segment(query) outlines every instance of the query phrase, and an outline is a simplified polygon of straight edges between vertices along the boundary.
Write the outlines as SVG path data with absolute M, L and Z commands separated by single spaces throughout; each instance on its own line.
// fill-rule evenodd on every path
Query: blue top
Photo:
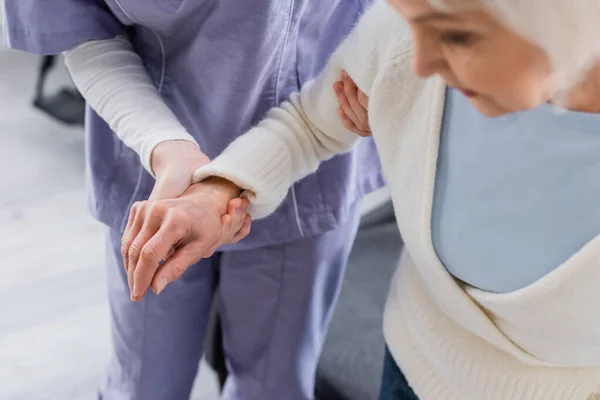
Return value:
M 111 38 L 118 34 L 128 35 L 165 101 L 210 158 L 221 153 L 228 144 L 263 118 L 268 110 L 285 100 L 305 82 L 321 70 L 329 56 L 350 30 L 371 0 L 272 0 L 250 1 L 186 0 L 4 0 L 5 38 L 11 47 L 38 53 L 55 53 L 67 50 L 89 40 Z M 317 173 L 297 183 L 277 212 L 265 219 L 255 222 L 250 237 L 233 247 L 249 248 L 284 242 L 328 231 L 344 221 L 354 209 L 354 204 L 365 193 L 383 184 L 375 147 L 371 140 L 364 140 L 351 152 L 324 163 Z M 115 229 L 123 228 L 132 202 L 147 198 L 155 181 L 143 168 L 137 154 L 125 147 L 98 116 L 89 109 L 87 121 L 87 177 L 92 211 L 97 218 Z
M 468 284 L 487 291 L 503 293 L 514 291 L 529 285 L 554 270 L 600 233 L 600 115 L 558 110 L 552 105 L 544 105 L 534 110 L 492 119 L 482 116 L 458 91 L 448 90 L 440 145 L 432 219 L 432 239 L 439 258 L 451 274 Z

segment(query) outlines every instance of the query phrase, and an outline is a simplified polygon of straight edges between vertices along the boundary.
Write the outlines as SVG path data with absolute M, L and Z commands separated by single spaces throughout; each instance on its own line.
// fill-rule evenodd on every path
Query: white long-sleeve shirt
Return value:
M 108 124 L 121 140 L 138 154 L 145 169 L 152 174 L 151 158 L 154 148 L 162 142 L 172 140 L 184 140 L 197 144 L 196 140 L 190 135 L 164 101 L 159 92 L 150 79 L 139 55 L 133 51 L 131 43 L 124 36 L 118 36 L 113 39 L 86 42 L 65 53 L 65 63 L 76 86 L 88 103 Z

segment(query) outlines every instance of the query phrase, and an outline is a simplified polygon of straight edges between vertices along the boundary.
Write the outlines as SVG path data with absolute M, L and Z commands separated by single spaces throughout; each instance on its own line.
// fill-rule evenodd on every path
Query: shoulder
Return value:
M 412 38 L 410 30 L 407 23 L 395 9 L 385 0 L 376 0 L 365 12 L 361 18 L 357 26 L 363 41 L 370 41 L 370 45 L 364 46 L 372 51 L 377 52 L 383 61 L 401 56 L 411 51 L 412 47 Z

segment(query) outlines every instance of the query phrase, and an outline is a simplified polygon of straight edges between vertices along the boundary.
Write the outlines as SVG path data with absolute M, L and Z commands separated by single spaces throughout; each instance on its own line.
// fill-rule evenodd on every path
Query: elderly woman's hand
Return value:
M 247 214 L 248 200 L 237 198 L 240 192 L 239 188 L 230 182 L 216 178 L 212 178 L 207 181 L 192 185 L 180 197 L 173 199 L 146 201 L 133 204 L 122 242 L 122 254 L 133 301 L 141 301 L 150 286 L 157 295 L 169 284 L 180 278 L 187 269 L 201 259 L 210 257 L 221 245 L 235 243 L 248 235 L 250 231 L 251 219 Z
M 336 82 L 333 87 L 337 97 L 340 106 L 339 111 L 339 117 L 343 123 L 344 127 L 360 136 L 364 137 L 372 135 L 369 123 L 368 110 L 368 105 L 369 99 L 365 93 L 360 90 L 346 72 L 343 72 L 341 81 Z

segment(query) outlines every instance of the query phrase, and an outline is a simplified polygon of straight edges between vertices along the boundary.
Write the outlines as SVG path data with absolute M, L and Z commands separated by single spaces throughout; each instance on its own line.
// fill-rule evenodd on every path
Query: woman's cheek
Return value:
M 549 96 L 548 87 L 543 79 L 541 80 L 534 76 L 528 76 L 516 82 L 513 87 L 513 91 L 520 107 L 519 108 L 524 111 L 533 109 L 545 103 L 549 100 Z

